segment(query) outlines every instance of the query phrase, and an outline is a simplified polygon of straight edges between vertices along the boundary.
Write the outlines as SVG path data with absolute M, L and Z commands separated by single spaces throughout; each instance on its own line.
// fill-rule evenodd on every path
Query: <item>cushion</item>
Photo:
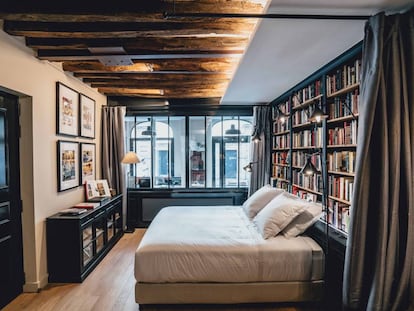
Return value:
M 295 237 L 303 233 L 321 217 L 322 213 L 322 205 L 317 203 L 310 202 L 304 210 L 290 223 L 283 229 L 282 233 L 285 237 L 290 238 Z
M 278 234 L 296 217 L 304 210 L 309 203 L 293 196 L 287 193 L 282 193 L 269 202 L 255 217 L 253 222 L 265 240 Z
M 242 206 L 246 213 L 249 218 L 252 219 L 256 216 L 259 211 L 275 197 L 284 192 L 286 192 L 283 189 L 271 187 L 269 184 L 262 187 L 255 192 L 246 200 Z

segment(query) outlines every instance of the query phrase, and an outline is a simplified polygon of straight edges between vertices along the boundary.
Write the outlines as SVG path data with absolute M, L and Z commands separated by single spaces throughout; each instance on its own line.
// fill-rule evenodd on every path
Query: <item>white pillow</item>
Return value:
M 244 203 L 242 206 L 247 215 L 252 220 L 262 208 L 267 204 L 274 198 L 284 192 L 286 192 L 283 189 L 271 187 L 270 185 L 265 185 L 252 194 Z
M 253 220 L 253 222 L 256 226 L 258 230 L 265 239 L 276 236 L 278 234 L 296 217 L 306 208 L 307 202 L 298 198 L 293 197 L 287 193 L 283 193 L 276 197 L 267 204 L 256 216 Z
M 310 202 L 301 214 L 300 214 L 290 223 L 283 229 L 282 233 L 285 237 L 289 238 L 298 236 L 304 232 L 320 218 L 322 213 L 322 205 L 317 203 Z

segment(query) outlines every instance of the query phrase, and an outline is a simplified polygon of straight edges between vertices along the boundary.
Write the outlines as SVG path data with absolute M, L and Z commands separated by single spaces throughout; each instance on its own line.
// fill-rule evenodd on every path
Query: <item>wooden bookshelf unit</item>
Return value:
M 342 280 L 347 234 L 349 226 L 355 171 L 355 164 L 357 145 L 358 111 L 362 48 L 362 43 L 360 42 L 283 94 L 272 102 L 273 126 L 272 171 L 272 184 L 309 200 L 325 203 L 328 217 L 322 216 L 320 221 L 310 228 L 306 233 L 313 237 L 326 251 L 328 264 L 327 299 L 332 310 L 341 309 Z M 316 106 L 330 116 L 317 125 L 308 120 Z M 311 154 L 311 161 L 320 173 L 312 176 L 306 176 L 299 172 Z M 289 114 L 282 125 L 279 117 L 282 112 Z M 328 219 L 328 227 L 324 220 Z M 325 234 L 329 229 L 329 237 Z

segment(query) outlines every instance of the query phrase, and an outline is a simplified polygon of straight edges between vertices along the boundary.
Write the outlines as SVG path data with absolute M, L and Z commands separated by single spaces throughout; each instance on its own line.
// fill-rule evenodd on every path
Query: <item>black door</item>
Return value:
M 0 92 L 0 309 L 21 293 L 24 281 L 23 266 L 21 210 L 20 188 L 19 151 L 19 130 L 18 107 L 18 99 L 14 96 Z

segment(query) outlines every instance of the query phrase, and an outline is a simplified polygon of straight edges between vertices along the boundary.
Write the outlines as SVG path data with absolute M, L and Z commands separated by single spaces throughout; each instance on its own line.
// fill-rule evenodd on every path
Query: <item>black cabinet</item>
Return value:
M 76 216 L 69 216 L 59 213 L 46 218 L 47 242 L 47 251 L 49 282 L 82 282 L 115 244 L 123 234 L 122 213 L 122 194 L 103 202 L 98 208 Z

